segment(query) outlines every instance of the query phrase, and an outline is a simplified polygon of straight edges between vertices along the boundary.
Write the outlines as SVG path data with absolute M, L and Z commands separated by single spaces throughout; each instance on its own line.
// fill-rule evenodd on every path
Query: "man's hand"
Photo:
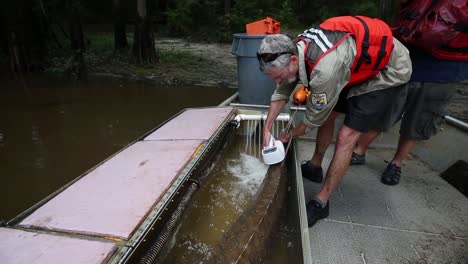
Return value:
M 264 148 L 268 146 L 269 144 L 270 139 L 271 135 L 271 132 L 269 130 L 265 129 L 263 129 L 263 146 Z
M 288 143 L 290 139 L 291 137 L 292 139 L 292 133 L 283 133 L 278 136 L 278 140 L 279 140 L 284 143 Z
M 284 133 L 280 134 L 278 138 L 281 142 L 286 143 L 291 139 L 294 137 L 299 137 L 305 134 L 306 132 L 306 128 L 307 128 L 303 122 L 301 121 L 297 126 L 288 133 Z
M 279 114 L 282 110 L 287 101 L 285 100 L 279 100 L 275 101 L 271 101 L 265 124 L 263 131 L 263 147 L 269 146 L 268 145 L 270 140 L 271 134 L 270 130 L 271 130 L 273 124 Z

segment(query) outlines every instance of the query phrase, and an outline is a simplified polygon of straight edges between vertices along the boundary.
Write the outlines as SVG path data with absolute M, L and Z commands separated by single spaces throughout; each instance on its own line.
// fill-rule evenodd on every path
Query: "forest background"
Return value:
M 102 1 L 80 0 L 20 0 L 6 2 L 1 9 L 0 32 L 0 65 L 3 73 L 23 74 L 33 72 L 64 73 L 76 79 L 86 78 L 89 72 L 100 72 L 137 77 L 164 75 L 160 70 L 170 68 L 178 69 L 159 80 L 164 82 L 168 79 L 184 81 L 200 73 L 192 70 L 206 68 L 210 71 L 214 70 L 206 55 L 197 56 L 175 44 L 170 49 L 158 47 L 158 40 L 169 38 L 184 39 L 185 46 L 195 43 L 205 43 L 209 49 L 209 43 L 231 44 L 233 33 L 245 32 L 245 24 L 269 16 L 281 22 L 282 32 L 288 32 L 294 35 L 331 16 L 357 14 L 372 16 L 384 15 L 391 16 L 391 7 L 395 1 L 387 0 L 356 0 L 352 1 L 338 0 L 262 0 L 258 1 L 244 0 L 124 0 Z

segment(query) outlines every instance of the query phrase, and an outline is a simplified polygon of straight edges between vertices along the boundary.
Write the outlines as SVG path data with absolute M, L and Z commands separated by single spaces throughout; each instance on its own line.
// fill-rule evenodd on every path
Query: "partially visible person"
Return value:
M 436 59 L 420 49 L 416 47 L 410 47 L 410 54 L 413 65 L 413 72 L 408 90 L 407 100 L 401 111 L 404 112 L 400 128 L 400 136 L 396 152 L 384 171 L 381 176 L 381 182 L 387 185 L 395 185 L 399 183 L 402 174 L 401 165 L 415 147 L 418 141 L 427 140 L 437 133 L 445 115 L 448 103 L 456 90 L 456 83 L 461 81 L 468 80 L 468 61 L 447 61 Z M 380 124 L 374 124 L 370 131 L 361 137 L 352 155 L 351 165 L 358 165 L 365 164 L 365 154 L 369 146 L 381 133 L 389 129 L 398 119 L 394 117 L 389 117 L 389 119 L 382 119 Z
M 369 146 L 380 134 L 388 129 L 399 120 L 400 114 L 404 113 L 401 121 L 400 136 L 396 152 L 381 176 L 381 182 L 387 185 L 395 185 L 399 183 L 401 176 L 401 164 L 408 156 L 414 148 L 418 141 L 430 139 L 437 132 L 445 114 L 448 102 L 456 90 L 456 83 L 461 81 L 468 80 L 468 34 L 459 29 L 468 28 L 468 0 L 458 0 L 454 1 L 444 0 L 439 1 L 433 5 L 432 1 L 422 0 L 401 0 L 402 9 L 393 28 L 396 37 L 414 44 L 408 44 L 413 65 L 413 71 L 405 104 L 401 105 L 394 104 L 397 115 L 389 115 L 373 124 L 370 131 L 361 137 L 352 155 L 351 165 L 365 164 L 365 154 Z M 454 7 L 458 6 L 462 8 L 448 8 L 455 13 L 445 12 L 446 20 L 441 22 L 435 16 L 439 15 L 438 9 L 442 10 L 447 6 Z M 431 22 L 418 17 L 408 18 L 411 13 L 418 14 L 422 18 L 433 16 Z
M 260 69 L 277 83 L 277 88 L 271 98 L 271 102 L 263 133 L 263 145 L 267 146 L 271 136 L 270 129 L 298 83 L 308 87 L 311 91 L 306 104 L 305 118 L 288 134 L 280 134 L 279 139 L 285 143 L 292 137 L 304 135 L 306 128 L 318 127 L 317 145 L 315 153 L 319 153 L 320 164 L 316 165 L 313 160 L 302 167 L 303 176 L 317 182 L 323 182 L 320 165 L 323 154 L 332 140 L 334 123 L 339 111 L 346 112 L 345 119 L 339 130 L 333 158 L 329 167 L 324 185 L 314 199 L 307 203 L 308 225 L 312 226 L 320 219 L 327 217 L 329 213 L 329 197 L 341 181 L 350 163 L 352 152 L 360 135 L 369 130 L 369 125 L 385 113 L 401 89 L 405 89 L 412 71 L 410 58 L 407 48 L 393 37 L 389 26 L 382 21 L 361 16 L 345 16 L 332 18 L 325 21 L 319 27 L 307 30 L 294 41 L 284 35 L 269 35 L 263 39 L 257 53 Z M 317 173 L 316 167 L 320 168 L 320 173 Z

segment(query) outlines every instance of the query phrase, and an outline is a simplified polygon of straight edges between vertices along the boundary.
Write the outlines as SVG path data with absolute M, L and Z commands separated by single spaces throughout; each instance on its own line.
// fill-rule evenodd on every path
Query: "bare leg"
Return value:
M 371 130 L 370 131 L 364 134 L 360 137 L 356 147 L 354 151 L 356 154 L 361 155 L 365 154 L 369 146 L 380 134 L 380 132 Z
M 317 167 L 321 167 L 322 162 L 325 154 L 328 147 L 332 141 L 335 123 L 335 119 L 339 114 L 338 112 L 332 111 L 326 121 L 318 128 L 316 144 L 314 153 L 311 160 L 312 164 Z
M 409 154 L 414 148 L 417 142 L 416 140 L 412 140 L 401 137 L 400 136 L 398 147 L 393 159 L 391 162 L 399 167 L 401 167 L 401 162 L 406 159 Z
M 352 152 L 357 141 L 362 133 L 347 126 L 343 124 L 340 129 L 338 135 L 336 144 L 335 151 L 332 161 L 327 172 L 326 180 L 320 191 L 317 196 L 321 201 L 327 201 L 329 197 L 333 191 L 341 181 L 344 176 L 346 171 L 350 164 Z

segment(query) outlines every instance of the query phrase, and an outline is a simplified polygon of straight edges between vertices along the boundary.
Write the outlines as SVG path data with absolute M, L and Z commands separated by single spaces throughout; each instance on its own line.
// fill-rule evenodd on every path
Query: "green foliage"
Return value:
M 0 53 L 0 65 L 6 65 L 8 61 L 8 59 L 7 55 L 1 52 Z M 0 51 L 2 51 L 1 49 Z
M 212 22 L 216 21 L 219 16 L 221 8 L 221 4 L 220 1 L 210 0 L 200 0 L 196 1 L 192 0 L 178 0 L 174 6 L 170 6 L 166 12 L 169 31 L 175 35 L 191 36 L 199 39 L 210 38 L 215 35 L 212 31 L 217 29 L 218 25 Z
M 316 0 L 314 1 L 303 1 L 300 5 L 297 1 L 293 7 L 301 23 L 304 27 L 308 27 L 318 25 L 322 21 L 330 17 L 346 15 L 364 15 L 373 17 L 377 17 L 377 5 L 378 1 L 366 0 L 357 0 L 353 1 L 343 0 Z
M 353 14 L 360 15 L 364 15 L 372 17 L 377 17 L 378 15 L 378 7 L 377 2 L 373 2 L 366 0 L 360 0 L 358 1 L 353 1 L 351 6 L 350 9 L 350 13 Z
M 300 27 L 300 26 L 299 22 L 292 5 L 291 0 L 283 0 L 281 4 L 281 8 L 277 13 L 278 15 L 274 18 L 281 22 L 282 29 L 283 28 L 296 28 Z
M 148 12 L 157 30 L 171 36 L 186 37 L 200 41 L 218 41 L 231 42 L 233 33 L 245 32 L 245 25 L 269 16 L 281 22 L 282 32 L 287 32 L 293 37 L 308 27 L 315 26 L 326 18 L 339 15 L 360 15 L 377 16 L 377 1 L 371 0 L 357 0 L 353 1 L 337 0 L 315 0 L 311 1 L 277 0 L 230 0 L 230 7 L 226 9 L 225 1 L 213 0 L 177 0 L 148 4 Z M 46 13 L 50 22 L 49 27 L 49 39 L 47 44 L 50 51 L 50 59 L 51 68 L 62 68 L 67 64 L 65 60 L 59 58 L 68 58 L 71 54 L 67 18 L 68 12 L 62 12 L 72 6 L 80 10 L 84 19 L 84 25 L 88 21 L 106 21 L 111 24 L 111 13 L 108 9 L 101 18 L 95 18 L 96 14 L 101 14 L 103 3 L 95 3 L 89 0 L 64 2 L 57 0 L 44 1 Z M 119 54 L 114 53 L 114 38 L 111 25 L 104 30 L 85 33 L 86 50 L 84 54 L 87 62 L 92 66 L 108 62 L 109 60 L 126 62 L 128 60 L 126 52 Z M 175 51 L 166 52 L 162 51 L 161 56 L 162 63 L 179 63 L 183 65 L 189 64 L 191 60 L 198 60 L 188 53 L 179 53 Z M 124 1 L 120 3 L 126 8 L 127 29 L 131 32 L 130 21 L 134 20 L 136 4 L 132 2 Z M 40 9 L 34 8 L 35 12 L 42 16 Z M 128 37 L 130 47 L 133 38 Z
M 175 50 L 161 51 L 160 52 L 160 62 L 166 64 L 176 64 L 181 66 L 185 66 L 193 64 L 193 62 L 199 60 L 199 58 L 197 58 L 191 53 L 187 51 L 182 51 L 174 49 Z
M 191 16 L 192 18 L 192 5 L 193 1 L 189 0 L 180 0 L 176 2 L 175 7 L 169 8 L 167 12 L 167 26 L 171 32 L 175 35 L 184 35 L 189 34 L 192 22 Z
M 245 32 L 245 25 L 248 23 L 264 18 L 264 10 L 259 6 L 258 2 L 246 0 L 238 0 L 232 9 L 230 16 L 231 18 L 230 23 L 230 27 L 233 33 Z
M 114 44 L 113 33 L 109 32 L 85 32 L 85 38 L 87 49 L 83 52 L 84 60 L 88 66 L 88 67 L 93 68 L 104 63 L 110 62 L 114 63 L 127 62 L 129 57 L 125 54 L 114 54 Z M 60 42 L 63 46 L 62 48 L 54 47 L 51 53 L 52 55 L 49 59 L 49 66 L 46 71 L 55 73 L 64 72 L 64 70 L 75 67 L 74 62 L 74 52 L 70 49 L 69 40 L 62 36 L 61 37 Z
M 304 1 L 282 0 L 263 0 L 259 1 L 243 0 L 231 1 L 232 5 L 229 12 L 225 14 L 224 1 L 208 0 L 179 0 L 169 7 L 166 13 L 167 17 L 167 26 L 171 35 L 180 36 L 186 36 L 200 40 L 231 41 L 233 33 L 245 32 L 245 24 L 262 19 L 268 16 L 280 21 L 282 29 L 297 31 L 317 24 L 329 17 L 341 15 L 359 15 L 377 16 L 377 5 L 376 1 L 368 0 L 357 0 L 353 1 L 337 0 L 324 0 Z
M 93 51 L 97 53 L 106 52 L 112 52 L 114 47 L 114 42 L 113 35 L 109 33 L 99 32 L 101 33 L 90 33 L 86 34 L 87 43 L 88 45 L 88 49 Z

